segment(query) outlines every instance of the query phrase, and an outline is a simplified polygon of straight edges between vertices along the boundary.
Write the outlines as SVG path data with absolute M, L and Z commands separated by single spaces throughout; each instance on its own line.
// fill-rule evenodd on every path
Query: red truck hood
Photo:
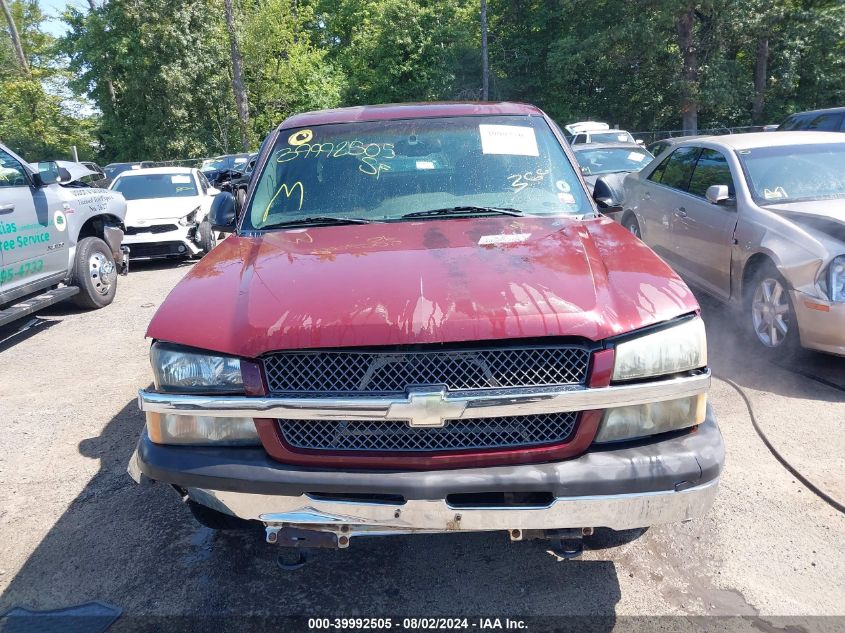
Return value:
M 494 217 L 325 227 L 275 232 L 258 237 L 230 236 L 200 262 L 172 291 L 154 317 L 147 332 L 148 337 L 251 358 L 271 350 L 436 343 L 558 336 L 574 336 L 597 340 L 659 322 L 699 309 L 690 290 L 661 259 L 617 224 L 606 218 L 590 220 Z

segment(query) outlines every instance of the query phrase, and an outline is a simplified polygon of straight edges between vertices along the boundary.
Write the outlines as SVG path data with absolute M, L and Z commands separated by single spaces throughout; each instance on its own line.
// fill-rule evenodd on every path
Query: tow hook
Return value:
M 552 553 L 563 559 L 569 560 L 580 558 L 583 552 L 583 537 L 593 535 L 594 528 L 588 527 L 583 528 L 546 530 L 527 530 L 513 529 L 509 530 L 510 541 L 537 540 L 549 540 Z
M 313 548 L 326 548 L 330 549 L 345 548 L 349 546 L 349 537 L 345 535 L 339 536 L 335 533 L 304 529 L 287 526 L 279 526 L 267 525 L 265 531 L 267 543 L 280 546 L 286 549 L 277 557 L 277 564 L 283 569 L 289 571 L 301 568 L 307 561 L 306 550 Z

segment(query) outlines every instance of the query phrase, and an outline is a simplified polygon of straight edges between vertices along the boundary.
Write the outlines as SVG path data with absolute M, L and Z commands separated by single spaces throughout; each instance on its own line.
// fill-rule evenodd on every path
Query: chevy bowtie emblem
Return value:
M 407 402 L 393 402 L 388 409 L 386 419 L 400 421 L 408 421 L 411 427 L 422 428 L 432 428 L 443 427 L 446 420 L 461 417 L 466 407 L 465 402 L 447 400 L 445 390 L 434 391 L 418 390 L 409 391 Z

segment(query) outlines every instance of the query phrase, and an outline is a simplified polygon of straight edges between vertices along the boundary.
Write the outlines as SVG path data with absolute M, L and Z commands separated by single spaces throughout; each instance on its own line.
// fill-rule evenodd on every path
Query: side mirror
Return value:
M 604 178 L 598 178 L 594 187 L 593 194 L 593 199 L 599 208 L 604 212 L 617 212 L 622 211 L 622 202 L 619 196 Z
M 43 186 L 49 185 L 60 181 L 61 175 L 59 166 L 53 161 L 42 161 L 37 164 L 38 170 L 38 176 L 39 184 Z
M 729 190 L 727 185 L 710 185 L 705 192 L 705 197 L 710 204 L 718 205 L 722 205 L 726 203 L 730 200 Z
M 234 230 L 236 221 L 236 205 L 235 200 L 231 193 L 227 192 L 220 192 L 213 200 L 209 213 L 209 219 L 214 231 L 232 232 Z

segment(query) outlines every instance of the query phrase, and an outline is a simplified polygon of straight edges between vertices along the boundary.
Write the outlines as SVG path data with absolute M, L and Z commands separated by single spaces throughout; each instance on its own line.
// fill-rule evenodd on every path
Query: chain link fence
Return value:
M 647 145 L 654 142 L 668 138 L 685 136 L 688 134 L 683 130 L 658 130 L 652 131 L 631 132 L 632 136 L 637 140 L 641 140 Z M 745 126 L 743 127 L 724 127 L 702 128 L 698 130 L 696 135 L 701 136 L 713 136 L 764 131 L 766 126 Z

